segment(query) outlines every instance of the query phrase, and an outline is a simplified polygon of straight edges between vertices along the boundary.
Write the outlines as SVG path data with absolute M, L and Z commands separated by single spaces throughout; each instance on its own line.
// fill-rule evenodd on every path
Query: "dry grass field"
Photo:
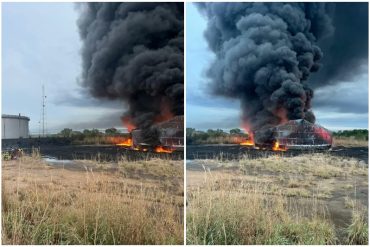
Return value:
M 367 140 L 359 140 L 354 138 L 338 137 L 334 137 L 333 140 L 333 146 L 337 146 L 354 147 L 367 147 L 369 143 Z
M 47 165 L 37 154 L 32 157 L 26 155 L 18 160 L 2 162 L 2 244 L 183 244 L 183 161 L 161 160 L 152 160 L 133 162 L 121 161 L 117 164 L 101 163 L 81 160 L 76 162 L 85 169 L 69 169 L 66 164 L 64 168 Z
M 307 154 L 291 158 L 276 156 L 257 159 L 242 159 L 238 161 L 206 160 L 198 160 L 194 161 L 200 169 L 188 169 L 187 174 L 187 244 L 368 244 L 368 226 L 367 222 L 368 208 L 368 165 L 355 159 L 336 157 L 325 154 Z

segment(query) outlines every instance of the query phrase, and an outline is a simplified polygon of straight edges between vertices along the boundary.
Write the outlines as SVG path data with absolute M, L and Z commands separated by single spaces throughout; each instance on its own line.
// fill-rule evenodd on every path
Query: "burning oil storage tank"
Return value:
M 254 136 L 256 145 L 264 146 L 271 145 L 277 145 L 284 148 L 291 149 L 327 149 L 331 147 L 332 143 L 332 137 L 330 131 L 319 125 L 311 123 L 303 119 L 299 119 L 297 120 L 291 120 L 283 124 L 278 125 L 274 127 L 266 129 L 262 129 L 255 132 Z
M 17 115 L 12 115 L 2 114 L 2 139 L 9 139 L 28 138 L 29 136 L 29 124 L 30 118 L 29 118 L 25 116 L 21 116 L 21 114 Z
M 167 121 L 157 124 L 157 126 L 160 132 L 159 136 L 160 142 L 163 146 L 171 146 L 169 147 L 179 148 L 184 146 L 184 116 L 175 116 L 175 117 Z
M 158 130 L 158 134 L 160 145 L 167 147 L 170 147 L 174 149 L 182 149 L 184 145 L 184 116 L 176 116 L 169 120 L 164 122 L 159 123 L 154 126 L 152 126 Z M 136 146 L 149 145 L 143 139 L 140 129 L 136 129 L 131 132 L 132 135 L 133 145 L 135 148 Z

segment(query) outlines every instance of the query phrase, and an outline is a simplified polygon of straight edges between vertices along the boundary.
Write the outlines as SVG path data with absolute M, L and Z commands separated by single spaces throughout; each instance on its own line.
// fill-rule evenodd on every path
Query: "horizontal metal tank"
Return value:
M 170 120 L 160 123 L 156 125 L 160 131 L 160 136 L 159 136 L 161 144 L 165 146 L 171 146 L 169 147 L 179 148 L 184 146 L 184 116 L 180 115 L 182 116 L 176 116 Z
M 30 118 L 26 117 L 27 116 L 16 115 L 12 115 L 2 114 L 2 139 L 9 139 L 28 138 L 29 136 L 29 124 Z
M 331 147 L 332 143 L 332 139 L 331 132 L 320 125 L 311 123 L 303 119 L 299 119 L 295 120 L 291 120 L 283 124 L 278 125 L 274 127 L 270 128 L 263 129 L 255 131 L 254 136 L 256 145 L 263 146 L 273 145 L 277 142 L 281 146 L 285 148 L 292 149 L 327 149 Z
M 169 120 L 164 122 L 158 123 L 153 126 L 158 132 L 159 144 L 163 146 L 170 147 L 175 149 L 179 149 L 183 148 L 184 144 L 184 116 L 176 116 Z M 134 147 L 139 146 L 150 145 L 144 141 L 142 135 L 142 130 L 136 129 L 131 132 Z

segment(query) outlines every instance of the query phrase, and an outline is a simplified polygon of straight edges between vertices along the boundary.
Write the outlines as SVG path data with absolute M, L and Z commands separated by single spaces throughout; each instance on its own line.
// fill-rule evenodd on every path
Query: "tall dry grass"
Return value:
M 337 157 L 327 154 L 317 154 L 313 153 L 292 157 L 282 157 L 278 155 L 255 159 L 244 158 L 237 161 L 213 160 L 202 160 L 196 161 L 204 167 L 205 172 L 192 171 L 187 175 L 190 186 L 187 190 L 188 199 L 187 216 L 187 244 L 243 244 L 247 245 L 266 244 L 367 244 L 368 240 L 367 208 L 362 205 L 364 198 L 363 194 L 359 195 L 356 190 L 357 185 L 363 192 L 367 189 L 368 166 L 365 162 L 352 158 Z M 344 212 L 341 222 L 333 220 L 337 212 Z M 352 217 L 346 214 L 353 208 Z M 346 194 L 351 194 L 350 198 L 345 199 Z M 332 199 L 337 202 L 331 204 Z M 339 205 L 343 199 L 343 206 Z
M 368 232 L 369 228 L 368 224 L 367 215 L 366 211 L 363 206 L 355 202 L 354 203 L 354 207 L 353 207 L 351 223 L 345 230 L 347 235 L 347 244 L 354 245 L 368 245 L 368 240 L 369 236 Z
M 24 157 L 20 160 L 13 163 L 14 167 L 3 167 L 2 222 L 2 240 L 4 244 L 163 244 L 179 244 L 183 242 L 182 201 L 178 198 L 182 197 L 181 187 L 176 191 L 166 190 L 166 183 L 171 183 L 171 176 L 161 182 L 148 178 L 124 178 L 120 171 L 113 174 L 106 172 L 94 172 L 88 169 L 84 172 L 69 171 L 47 167 L 38 159 L 30 157 Z M 169 162 L 164 162 L 164 166 L 170 166 Z M 146 165 L 150 166 L 149 160 Z
M 333 140 L 333 146 L 337 146 L 354 147 L 367 147 L 369 144 L 370 143 L 366 140 L 360 140 L 356 139 L 353 137 L 334 137 Z
M 284 175 L 287 174 L 291 174 L 308 177 L 311 176 L 325 179 L 335 177 L 347 177 L 352 175 L 367 176 L 368 174 L 368 165 L 364 162 L 355 158 L 334 156 L 326 153 L 312 153 L 310 154 L 305 154 L 293 157 L 281 157 L 277 155 L 258 159 L 251 159 L 245 158 L 240 160 L 238 164 L 243 171 L 247 172 L 252 170 L 257 171 L 271 172 Z
M 197 189 L 188 193 L 187 222 L 187 244 L 223 244 L 227 245 L 236 244 L 250 245 L 261 244 L 331 244 L 335 243 L 335 237 L 334 226 L 324 218 L 325 213 L 316 200 L 312 199 L 309 206 L 316 209 L 311 211 L 308 215 L 295 200 L 290 200 L 282 195 L 276 195 L 272 196 L 264 192 L 264 185 L 260 184 L 245 184 L 223 176 L 212 176 L 212 174 L 207 174 L 205 178 L 205 184 Z

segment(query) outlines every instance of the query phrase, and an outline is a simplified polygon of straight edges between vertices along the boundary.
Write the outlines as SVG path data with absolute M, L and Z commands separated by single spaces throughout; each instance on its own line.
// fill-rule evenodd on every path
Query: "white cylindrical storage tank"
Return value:
M 2 117 L 2 139 L 9 139 L 28 138 L 29 136 L 29 124 L 30 118 L 24 116 L 18 115 L 11 115 L 3 114 Z

